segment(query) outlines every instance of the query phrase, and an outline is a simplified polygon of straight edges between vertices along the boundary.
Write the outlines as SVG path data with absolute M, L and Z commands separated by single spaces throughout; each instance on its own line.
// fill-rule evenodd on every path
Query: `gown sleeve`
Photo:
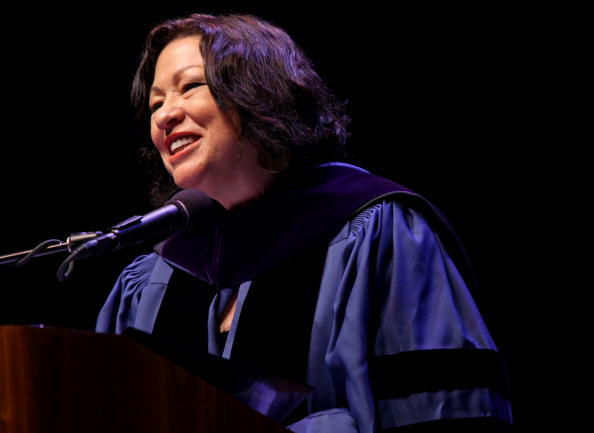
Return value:
M 143 296 L 143 292 L 148 286 L 156 264 L 158 260 L 158 255 L 154 254 L 143 255 L 138 257 L 123 270 L 119 276 L 107 299 L 99 313 L 96 324 L 96 332 L 115 333 L 120 334 L 129 327 L 136 327 L 140 303 Z
M 316 388 L 309 400 L 310 416 L 290 426 L 291 430 L 301 433 L 343 432 L 360 433 L 411 431 L 442 431 L 447 421 L 455 431 L 499 431 L 511 421 L 511 409 L 505 394 L 499 354 L 464 280 L 436 233 L 421 213 L 394 202 L 384 202 L 367 209 L 357 216 L 329 247 L 313 326 L 308 373 L 308 383 Z

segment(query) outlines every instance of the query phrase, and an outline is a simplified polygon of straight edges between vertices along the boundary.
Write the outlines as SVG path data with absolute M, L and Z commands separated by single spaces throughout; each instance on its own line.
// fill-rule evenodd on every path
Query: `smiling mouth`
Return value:
M 187 135 L 174 140 L 171 144 L 169 151 L 170 151 L 171 156 L 179 152 L 198 140 L 202 137 L 198 135 Z

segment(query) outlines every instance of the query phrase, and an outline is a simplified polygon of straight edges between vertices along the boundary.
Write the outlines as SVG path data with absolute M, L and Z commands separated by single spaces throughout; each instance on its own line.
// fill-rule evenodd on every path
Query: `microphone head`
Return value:
M 208 224 L 218 219 L 224 210 L 224 207 L 205 193 L 196 189 L 185 189 L 173 195 L 164 205 L 174 204 L 186 218 L 186 222 L 185 226 L 190 226 L 197 222 L 201 224 Z

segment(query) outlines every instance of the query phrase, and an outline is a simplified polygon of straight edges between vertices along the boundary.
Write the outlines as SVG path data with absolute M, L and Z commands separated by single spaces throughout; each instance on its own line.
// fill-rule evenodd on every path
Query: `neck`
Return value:
M 238 173 L 233 180 L 222 187 L 219 193 L 214 193 L 210 196 L 219 202 L 226 210 L 232 210 L 242 206 L 252 201 L 257 199 L 264 194 L 269 187 L 274 183 L 275 177 L 273 174 L 266 172 L 263 170 L 251 172 L 242 175 Z

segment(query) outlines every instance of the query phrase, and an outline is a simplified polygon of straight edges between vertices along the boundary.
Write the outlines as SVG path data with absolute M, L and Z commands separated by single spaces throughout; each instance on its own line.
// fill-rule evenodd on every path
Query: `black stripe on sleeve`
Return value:
M 509 399 L 509 384 L 503 359 L 498 351 L 487 349 L 433 349 L 403 352 L 397 354 L 376 357 L 369 360 L 369 370 L 373 388 L 378 399 L 402 398 L 414 393 L 459 389 L 480 388 L 489 388 L 500 393 L 505 397 Z
M 382 433 L 423 433 L 444 432 L 467 433 L 511 433 L 515 432 L 514 426 L 496 418 L 485 417 L 483 418 L 471 418 L 449 419 L 444 419 L 398 427 L 394 427 L 382 430 Z

